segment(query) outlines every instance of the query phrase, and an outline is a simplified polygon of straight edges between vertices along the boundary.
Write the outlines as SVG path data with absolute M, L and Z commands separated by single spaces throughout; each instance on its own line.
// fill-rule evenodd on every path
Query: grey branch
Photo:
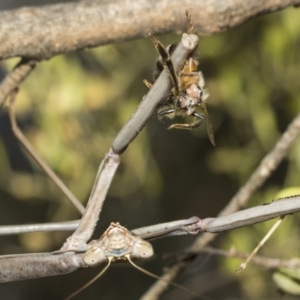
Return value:
M 59 4 L 40 7 L 32 7 L 0 12 L 1 27 L 0 34 L 0 59 L 18 56 L 37 59 L 49 58 L 55 55 L 85 48 L 140 38 L 150 31 L 154 34 L 158 34 L 184 30 L 186 22 L 184 14 L 185 10 L 190 8 L 194 16 L 195 31 L 200 34 L 209 34 L 227 30 L 237 26 L 258 15 L 270 13 L 291 6 L 300 4 L 300 0 L 253 0 L 249 1 L 241 0 L 222 1 L 214 0 L 151 1 L 147 0 L 125 1 L 118 0 L 106 1 L 81 1 L 77 3 Z
M 74 271 L 84 267 L 84 263 L 82 259 L 82 254 L 76 254 L 73 252 L 69 252 L 61 254 L 43 253 L 26 254 L 14 255 L 0 256 L 0 264 L 1 268 L 0 273 L 0 282 L 6 282 L 17 281 L 35 278 L 52 276 L 66 274 Z
M 132 230 L 133 234 L 138 236 L 143 239 L 148 240 L 176 235 L 191 234 L 196 234 L 203 231 L 212 232 L 219 232 L 261 222 L 300 211 L 300 195 L 293 197 L 277 200 L 265 205 L 258 206 L 240 211 L 229 215 L 216 218 L 207 218 L 202 220 L 197 217 L 193 217 L 186 220 L 182 220 L 159 224 Z M 0 282 L 24 280 L 32 278 L 42 277 L 65 274 L 87 266 L 83 263 L 83 253 L 77 254 L 72 251 L 63 253 L 53 253 L 18 255 L 9 255 L 0 257 Z M 170 280 L 178 274 L 188 263 L 189 260 L 182 261 L 170 269 L 171 271 L 162 277 L 166 280 Z M 155 294 L 159 292 L 159 289 L 154 289 Z M 162 287 L 168 287 L 164 281 Z M 70 225 L 74 226 L 76 221 Z M 148 297 L 146 293 L 145 300 Z M 90 244 L 94 244 L 93 240 Z
M 290 197 L 281 199 L 262 205 L 246 209 L 230 214 L 213 218 L 206 218 L 201 220 L 197 217 L 192 217 L 185 220 L 181 220 L 165 223 L 144 227 L 138 229 L 132 230 L 133 234 L 145 240 L 151 240 L 164 237 L 177 235 L 194 234 L 201 232 L 217 233 L 259 223 L 276 218 L 296 213 L 300 211 L 300 195 L 296 195 Z M 66 222 L 43 224 L 20 225 L 8 226 L 0 226 L 0 235 L 16 234 L 28 232 L 41 231 L 70 231 L 75 230 L 78 226 L 79 220 Z
M 110 151 L 102 162 L 99 168 L 94 185 L 85 211 L 80 221 L 79 225 L 73 235 L 69 237 L 63 246 L 61 251 L 66 251 L 75 250 L 78 252 L 83 252 L 87 250 L 87 242 L 91 237 L 93 233 L 98 220 L 104 202 L 109 188 L 112 181 L 115 173 L 120 162 L 120 156 Z
M 54 223 L 32 224 L 18 225 L 0 226 L 0 235 L 9 235 L 25 233 L 38 232 L 65 231 L 75 231 L 78 226 L 79 222 L 79 220 L 73 220 L 75 221 L 71 221 Z
M 266 221 L 272 219 L 295 213 L 300 211 L 300 195 L 299 195 L 274 201 L 268 204 L 263 205 L 250 208 L 243 210 L 227 215 L 218 217 L 209 222 L 205 227 L 205 231 L 212 233 L 216 233 L 249 225 Z
M 171 86 L 170 78 L 165 70 L 164 70 L 139 105 L 136 111 L 129 120 L 123 127 L 114 141 L 112 146 L 114 153 L 122 153 L 133 139 L 139 134 L 148 121 L 152 116 L 157 108 L 158 104 L 159 104 L 166 100 L 170 92 Z M 196 35 L 191 34 L 189 35 L 184 33 L 181 40 L 171 58 L 176 72 L 177 72 L 181 69 L 185 59 L 189 54 L 197 48 L 199 39 Z

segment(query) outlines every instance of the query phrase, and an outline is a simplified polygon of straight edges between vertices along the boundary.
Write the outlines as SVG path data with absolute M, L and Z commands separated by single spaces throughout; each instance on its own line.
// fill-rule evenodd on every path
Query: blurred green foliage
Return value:
M 123 221 L 132 228 L 198 215 L 202 217 L 214 216 L 222 209 L 238 189 L 249 177 L 260 161 L 273 146 L 291 121 L 300 111 L 300 85 L 299 81 L 300 59 L 299 10 L 291 8 L 271 15 L 259 17 L 240 27 L 227 32 L 201 38 L 199 47 L 200 65 L 210 94 L 208 109 L 215 130 L 216 148 L 211 147 L 206 133 L 205 124 L 192 132 L 166 131 L 166 125 L 153 118 L 143 131 L 124 153 L 121 164 L 109 193 L 101 220 L 101 230 L 111 221 Z M 34 147 L 81 201 L 85 203 L 89 195 L 99 164 L 119 131 L 131 115 L 147 90 L 141 81 L 145 78 L 152 82 L 152 74 L 157 54 L 150 40 L 143 39 L 60 56 L 40 64 L 22 85 L 15 105 L 20 126 Z M 78 214 L 29 157 L 30 165 L 34 171 L 13 168 L 9 159 L 13 151 L 0 141 L 0 181 L 1 197 L 14 198 L 14 205 L 6 214 L 15 215 L 19 202 L 29 206 L 31 211 L 41 209 L 41 220 L 29 214 L 28 218 L 22 214 L 23 222 L 59 221 L 77 218 Z M 273 299 L 277 297 L 276 286 L 271 283 L 271 272 L 250 264 L 238 278 L 235 272 L 239 265 L 236 260 L 219 258 L 220 275 L 235 283 L 234 288 L 225 286 L 208 292 L 214 295 L 223 295 L 223 299 L 236 296 L 242 299 Z M 277 198 L 277 193 L 288 187 L 299 188 L 300 156 L 300 143 L 298 139 L 283 163 L 252 199 L 249 206 L 265 203 Z M 283 223 L 258 254 L 286 259 L 299 255 L 299 215 L 286 217 Z M 275 221 L 272 221 L 222 234 L 215 245 L 228 250 L 232 246 L 240 251 L 251 252 Z M 32 251 L 44 251 L 59 247 L 67 235 L 38 233 L 3 242 L 1 253 Z M 161 245 L 161 252 L 178 251 L 186 246 L 186 240 L 170 240 Z M 177 35 L 159 37 L 165 45 L 180 39 Z M 7 71 L 15 65 L 16 60 L 5 61 Z
M 300 283 L 299 285 L 300 279 L 300 271 L 296 269 L 297 270 L 293 270 L 286 268 L 280 268 L 279 271 L 274 273 L 273 275 L 273 279 L 276 283 L 278 287 L 279 287 L 284 291 L 289 294 L 300 296 Z M 299 258 L 295 258 L 295 262 L 299 263 Z

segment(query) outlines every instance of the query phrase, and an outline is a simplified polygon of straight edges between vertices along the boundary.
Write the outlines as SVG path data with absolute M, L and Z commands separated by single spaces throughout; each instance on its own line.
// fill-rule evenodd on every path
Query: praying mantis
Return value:
M 78 231 L 65 244 L 62 248 L 61 252 L 74 252 L 83 253 L 83 260 L 86 266 L 94 266 L 105 261 L 107 265 L 98 277 L 109 267 L 110 263 L 125 260 L 131 261 L 132 256 L 135 258 L 146 258 L 150 257 L 151 249 L 150 244 L 141 239 L 140 235 L 133 232 L 133 237 L 127 229 L 114 222 L 105 232 L 98 242 L 87 243 L 90 238 L 93 230 L 89 224 L 96 224 L 102 204 L 105 198 L 107 190 L 120 162 L 120 155 L 125 149 L 129 142 L 126 139 L 126 131 L 122 131 L 123 135 L 119 135 L 114 142 L 112 148 L 108 153 L 99 171 L 90 199 L 87 209 L 84 208 L 80 202 L 70 200 L 80 213 L 86 216 L 83 220 L 82 224 L 78 228 L 78 222 L 73 224 L 73 230 Z M 25 148 L 30 148 L 16 125 L 13 109 L 14 96 L 13 94 L 8 107 L 15 134 L 19 139 Z M 222 219 L 218 218 L 218 220 L 207 220 L 206 226 L 204 231 L 219 232 L 211 230 L 219 227 L 219 231 L 226 230 L 223 224 L 216 224 Z M 113 236 L 118 238 L 118 243 L 113 245 L 118 247 L 121 255 L 116 255 L 115 248 L 110 244 Z M 298 209 L 293 202 L 293 207 L 288 210 L 281 210 L 282 214 L 292 213 Z M 165 85 L 158 81 L 158 84 L 151 89 L 152 96 L 157 92 L 155 89 L 159 85 L 167 88 L 167 82 Z M 138 245 L 145 250 L 144 256 L 134 247 Z M 134 130 L 130 139 L 132 140 L 141 129 Z M 151 228 L 143 236 L 151 235 L 155 230 Z M 41 166 L 44 161 L 39 161 L 38 156 L 33 155 L 31 150 L 32 155 Z M 50 174 L 49 176 L 54 180 L 53 174 L 44 166 L 44 170 Z M 65 193 L 68 199 L 73 198 L 67 189 Z M 57 184 L 61 190 L 65 190 L 62 184 L 56 180 Z M 160 229 L 163 237 L 165 233 L 163 225 Z M 198 220 L 194 219 L 190 224 L 198 224 Z M 270 218 L 279 215 L 279 209 Z M 147 109 L 143 108 L 142 115 L 144 116 Z M 268 208 L 276 207 L 276 202 L 273 206 L 271 203 Z M 91 220 L 91 216 L 95 217 L 92 222 L 84 222 Z M 186 226 L 183 221 L 179 226 Z M 92 213 L 95 207 L 98 212 Z M 173 230 L 175 225 L 172 223 L 171 229 Z M 187 233 L 197 233 L 192 231 Z M 145 103 L 152 102 L 147 100 Z M 239 219 L 236 223 L 241 222 Z M 227 227 L 230 229 L 235 227 Z M 139 128 L 135 126 L 132 128 Z M 144 119 L 141 123 L 145 122 Z
M 124 227 L 117 223 L 111 223 L 108 229 L 107 229 L 99 240 L 90 243 L 91 248 L 83 255 L 83 260 L 87 266 L 94 267 L 103 263 L 107 263 L 101 272 L 86 284 L 72 294 L 65 298 L 65 300 L 70 300 L 98 279 L 109 267 L 114 262 L 119 262 L 127 260 L 129 263 L 137 269 L 146 274 L 157 279 L 161 279 L 158 276 L 136 265 L 132 260 L 135 259 L 145 259 L 150 258 L 153 254 L 153 249 L 150 243 L 134 235 Z M 168 284 L 170 284 L 202 299 L 205 299 L 178 284 L 171 282 Z
M 153 252 L 151 245 L 147 242 L 138 237 L 133 236 L 130 232 L 116 223 L 112 223 L 101 239 L 93 245 L 87 243 L 93 232 L 110 184 L 120 161 L 120 155 L 128 145 L 136 137 L 136 128 L 129 135 L 125 125 L 126 135 L 122 130 L 116 138 L 110 150 L 100 166 L 92 192 L 86 210 L 74 195 L 70 192 L 59 178 L 47 165 L 33 148 L 18 127 L 15 116 L 14 109 L 14 105 L 18 90 L 14 90 L 11 94 L 7 106 L 13 132 L 23 146 L 69 200 L 83 216 L 76 228 L 75 232 L 67 240 L 59 252 L 53 253 L 54 257 L 60 253 L 76 252 L 77 253 L 85 253 L 83 260 L 86 266 L 91 266 L 107 260 L 107 265 L 101 274 L 108 268 L 111 262 L 118 261 L 126 259 L 136 267 L 141 270 L 141 268 L 135 265 L 131 259 L 152 256 Z M 139 122 L 142 125 L 136 125 L 141 128 L 145 125 L 146 120 L 151 117 L 151 110 L 155 109 L 155 102 L 165 97 L 169 92 L 168 77 L 162 71 L 161 82 L 158 78 L 157 82 L 142 102 L 137 112 L 132 118 L 131 123 Z M 194 35 L 187 35 L 185 34 L 176 52 L 173 61 L 175 68 L 179 68 L 188 53 L 194 50 L 198 42 L 198 38 Z M 146 98 L 149 94 L 151 98 L 155 98 L 155 101 L 150 101 Z M 174 231 L 179 226 L 175 224 L 172 230 Z M 158 277 L 144 270 L 150 276 Z M 147 231 L 145 235 L 151 235 L 151 231 Z M 116 247 L 120 253 L 116 254 Z M 105 244 L 109 248 L 103 248 Z M 180 287 L 174 283 L 171 284 Z M 141 253 L 142 249 L 146 250 Z

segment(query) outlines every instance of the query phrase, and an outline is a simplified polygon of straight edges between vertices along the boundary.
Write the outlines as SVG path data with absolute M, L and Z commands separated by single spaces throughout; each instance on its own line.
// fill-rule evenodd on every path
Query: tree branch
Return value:
M 0 86 L 0 107 L 1 107 L 5 100 L 19 85 L 29 74 L 34 68 L 38 62 L 35 60 L 22 59 L 15 67 L 14 69 L 9 72 L 1 83 Z M 1 34 L 1 29 L 0 31 L 0 36 Z
M 225 1 L 213 0 L 195 0 L 171 1 L 163 0 L 158 2 L 146 0 L 126 1 L 117 0 L 113 1 L 82 1 L 78 3 L 59 4 L 40 7 L 32 7 L 0 12 L 1 25 L 0 36 L 0 59 L 18 56 L 37 59 L 49 58 L 58 54 L 101 45 L 144 37 L 148 31 L 157 34 L 172 32 L 185 29 L 186 23 L 184 11 L 191 7 L 196 32 L 203 35 L 224 31 L 242 24 L 255 16 L 280 10 L 290 6 L 300 5 L 300 0 L 253 0 L 249 1 L 241 0 L 229 0 Z
M 78 226 L 80 220 L 73 220 L 75 221 L 70 221 L 54 223 L 31 224 L 19 225 L 12 225 L 0 226 L 0 235 L 9 235 L 27 233 L 33 232 L 62 231 L 75 231 Z
M 52 276 L 66 274 L 85 267 L 85 265 L 82 258 L 82 254 L 76 254 L 73 252 L 68 252 L 63 254 L 41 253 L 13 255 L 0 256 L 0 263 L 1 267 L 0 272 L 0 282 L 7 282 L 25 280 L 35 278 Z
M 193 217 L 186 220 L 181 220 L 139 228 L 131 231 L 131 233 L 145 240 L 151 240 L 171 236 L 189 234 L 196 234 L 203 231 L 214 232 L 219 232 L 261 222 L 289 214 L 299 212 L 300 208 L 300 196 L 296 196 L 278 200 L 266 205 L 258 206 L 243 210 L 229 215 L 216 218 L 207 218 L 202 220 L 197 217 Z M 8 255 L 0 257 L 0 282 L 15 281 L 24 280 L 32 278 L 45 277 L 64 274 L 72 272 L 81 268 L 87 267 L 83 261 L 83 253 L 77 254 L 73 251 L 64 252 L 58 251 L 54 253 L 36 253 L 32 254 Z M 163 277 L 164 281 L 158 281 L 150 291 L 146 294 L 144 299 L 154 299 L 153 294 L 161 293 L 161 289 L 166 289 L 168 285 L 165 281 L 170 280 L 170 281 L 182 271 L 195 256 L 189 255 L 170 269 Z M 47 224 L 46 229 L 50 230 L 56 227 L 66 228 L 66 224 Z M 20 226 L 13 229 L 18 230 L 24 232 L 31 227 Z M 91 245 L 95 245 L 95 241 L 92 241 L 87 245 L 86 250 L 90 249 Z M 72 227 L 76 226 L 79 222 L 75 221 L 69 223 Z M 37 228 L 38 224 L 30 226 Z M 200 249 L 199 253 L 204 250 Z

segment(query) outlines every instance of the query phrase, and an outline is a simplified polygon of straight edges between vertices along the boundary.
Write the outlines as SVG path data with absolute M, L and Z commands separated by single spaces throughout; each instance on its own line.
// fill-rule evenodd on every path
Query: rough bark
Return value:
M 265 14 L 283 9 L 287 7 L 300 5 L 300 0 L 208 0 L 158 1 L 140 0 L 134 1 L 122 0 L 106 1 L 84 1 L 77 3 L 60 4 L 38 7 L 32 7 L 0 12 L 0 59 L 19 56 L 38 60 L 48 58 L 58 54 L 101 45 L 144 37 L 146 33 L 150 31 L 155 34 L 186 30 L 185 9 L 191 9 L 196 32 L 201 35 L 224 31 L 237 26 L 258 15 Z

